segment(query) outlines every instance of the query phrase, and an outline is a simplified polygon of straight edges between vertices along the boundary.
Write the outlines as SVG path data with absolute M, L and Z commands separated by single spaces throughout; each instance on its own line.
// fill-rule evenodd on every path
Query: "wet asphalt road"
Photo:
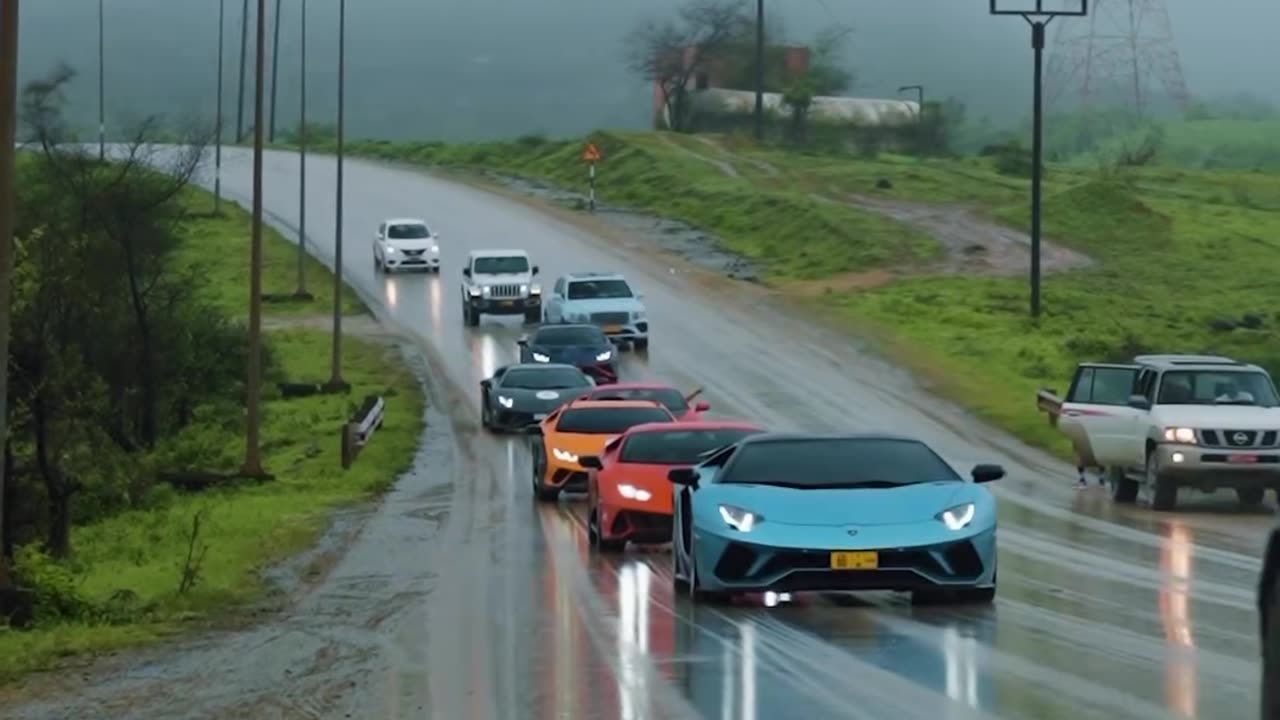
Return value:
M 347 160 L 346 275 L 381 316 L 422 346 L 433 368 L 435 414 L 419 470 L 405 478 L 355 539 L 333 572 L 282 621 L 144 654 L 111 671 L 76 679 L 75 698 L 27 705 L 16 717 L 257 717 L 645 719 L 916 718 L 1147 719 L 1181 717 L 1227 720 L 1257 717 L 1259 667 L 1253 592 L 1270 515 L 1241 513 L 1231 497 L 1187 496 L 1187 510 L 1170 516 L 1111 505 L 1103 490 L 1074 491 L 1071 469 L 982 426 L 954 408 L 929 400 L 903 374 L 764 300 L 759 289 L 701 280 L 644 251 L 600 240 L 610 232 L 589 218 L 569 222 L 495 194 L 406 170 Z M 534 507 L 526 439 L 491 437 L 477 430 L 477 381 L 516 358 L 519 320 L 487 317 L 475 330 L 462 324 L 459 284 L 465 252 L 480 247 L 524 247 L 541 267 L 543 285 L 572 270 L 623 269 L 646 296 L 654 337 L 647 359 L 624 354 L 623 377 L 661 377 L 683 387 L 704 386 L 714 414 L 758 419 L 777 429 L 883 430 L 921 436 L 958 466 L 1000 461 L 1011 474 L 994 489 L 1001 500 L 1000 593 L 993 608 L 912 608 L 902 596 L 811 596 L 777 606 L 694 607 L 673 593 L 667 553 L 629 551 L 618 559 L 593 558 L 588 551 L 580 508 L 569 498 L 553 508 Z M 385 216 L 424 216 L 440 231 L 444 269 L 440 275 L 376 275 L 371 253 L 373 231 Z M 308 230 L 319 257 L 332 255 L 334 161 L 314 156 L 310 162 Z M 293 155 L 271 152 L 266 163 L 267 202 L 273 221 L 286 228 L 297 221 L 297 161 Z M 248 207 L 250 158 L 239 149 L 224 156 L 224 191 Z

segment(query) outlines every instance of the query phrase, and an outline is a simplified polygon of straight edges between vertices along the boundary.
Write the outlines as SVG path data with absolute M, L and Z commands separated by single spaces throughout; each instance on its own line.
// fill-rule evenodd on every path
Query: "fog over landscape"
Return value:
M 671 12 L 678 0 L 349 0 L 348 5 L 349 129 L 354 136 L 464 140 L 498 138 L 533 132 L 565 136 L 601 127 L 640 128 L 648 122 L 650 97 L 646 85 L 626 69 L 623 37 L 641 18 Z M 789 39 L 802 43 L 832 24 L 854 27 L 847 63 L 857 72 L 856 96 L 893 96 L 899 85 L 923 83 L 933 97 L 956 96 L 968 103 L 971 116 L 991 115 L 995 124 L 1016 123 L 1027 113 L 1031 59 L 1028 28 L 1020 18 L 990 18 L 985 0 L 790 0 L 772 3 L 771 12 L 783 17 Z M 212 115 L 216 74 L 217 0 L 106 0 L 108 125 L 155 113 Z M 1271 33 L 1280 23 L 1280 4 L 1261 0 L 1167 1 L 1188 84 L 1197 97 L 1212 98 L 1245 92 L 1280 101 L 1280 83 L 1274 71 L 1280 54 Z M 72 99 L 77 121 L 91 127 L 96 109 L 97 0 L 44 0 L 23 4 L 21 77 L 29 81 L 64 60 L 80 71 Z M 317 122 L 328 122 L 333 116 L 336 72 L 337 0 L 310 0 L 310 91 Z M 296 123 L 299 0 L 283 1 L 279 126 Z M 241 0 L 227 0 L 227 114 L 234 117 Z

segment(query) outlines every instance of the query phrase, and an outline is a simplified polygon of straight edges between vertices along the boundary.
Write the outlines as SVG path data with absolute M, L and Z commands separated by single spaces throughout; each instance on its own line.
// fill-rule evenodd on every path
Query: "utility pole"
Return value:
M 757 13 L 755 63 L 756 76 L 755 81 L 755 108 L 754 112 L 755 134 L 757 141 L 764 141 L 764 103 L 763 99 L 765 75 L 765 23 L 764 0 L 757 0 Z
M 239 80 L 237 106 L 237 115 L 235 141 L 237 144 L 242 140 L 244 132 L 244 97 L 246 77 L 248 26 L 249 0 L 243 0 L 242 9 L 242 14 L 240 51 Z
M 215 214 L 221 214 L 221 178 L 223 131 L 224 60 L 225 0 L 219 0 L 219 10 L 217 66 L 217 85 L 215 132 L 215 205 L 214 210 Z
M 19 0 L 0 0 L 0 357 L 9 358 L 11 323 L 12 255 L 16 205 L 16 174 L 15 162 Z M 4 540 L 7 536 L 5 493 L 8 468 L 7 463 L 0 463 L 0 591 L 12 587 L 7 556 L 4 551 Z M 6 447 L 9 433 L 8 418 L 8 372 L 0 373 L 0 447 Z
M 306 40 L 307 31 L 306 24 L 306 0 L 301 0 L 301 46 L 300 113 L 299 131 L 300 161 L 299 177 L 300 181 L 299 196 L 299 217 L 297 271 L 297 288 L 294 296 L 300 299 L 310 299 L 311 295 L 306 290 L 305 270 L 306 252 L 306 168 L 308 135 L 307 126 L 307 110 L 306 87 L 307 83 Z
M 272 54 L 270 116 L 268 138 L 268 142 L 274 142 L 276 127 L 276 109 L 278 93 L 278 75 L 280 34 L 281 0 L 276 0 L 274 18 Z
M 252 224 L 250 270 L 249 341 L 248 353 L 246 451 L 241 474 L 250 477 L 264 476 L 260 451 L 261 399 L 261 315 L 263 195 L 264 105 L 266 0 L 257 0 L 256 54 L 255 75 Z
M 99 0 L 98 5 L 98 115 L 99 160 L 105 160 L 105 21 L 104 0 Z
M 343 271 L 344 167 L 345 65 L 345 36 L 346 0 L 339 0 L 338 82 L 338 112 L 336 132 L 336 151 L 337 159 L 335 213 L 335 237 L 332 358 L 331 377 L 328 384 L 331 390 L 345 389 L 346 384 L 342 376 L 342 316 L 343 294 Z

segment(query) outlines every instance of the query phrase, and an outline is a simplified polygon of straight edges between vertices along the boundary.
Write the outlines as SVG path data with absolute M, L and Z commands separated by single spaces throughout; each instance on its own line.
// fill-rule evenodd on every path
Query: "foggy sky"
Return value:
M 576 134 L 602 127 L 639 128 L 648 123 L 651 98 L 647 85 L 626 70 L 622 38 L 640 20 L 680 5 L 679 0 L 348 0 L 348 129 L 355 136 L 465 140 L 507 137 L 525 133 Z M 1023 19 L 989 17 L 985 0 L 770 0 L 771 12 L 783 16 L 790 41 L 804 42 L 824 26 L 853 26 L 847 61 L 858 77 L 856 96 L 893 97 L 899 85 L 924 84 L 931 97 L 957 96 L 968 104 L 971 116 L 991 115 L 999 125 L 1023 119 L 1030 105 L 1031 34 Z M 113 127 L 152 114 L 214 116 L 218 0 L 107 0 L 107 124 Z M 1274 28 L 1280 27 L 1280 4 L 1271 0 L 1167 0 L 1188 86 L 1199 97 L 1249 92 L 1280 102 L 1280 46 L 1274 45 Z M 75 119 L 90 128 L 96 122 L 97 0 L 35 0 L 22 6 L 20 77 L 25 80 L 44 74 L 63 59 L 82 73 L 72 92 Z M 332 123 L 335 109 L 337 0 L 309 0 L 309 94 L 315 122 Z M 279 128 L 297 125 L 299 79 L 299 0 L 283 0 Z M 227 0 L 225 94 L 227 124 L 234 125 L 241 0 Z M 252 64 L 245 99 L 252 100 Z

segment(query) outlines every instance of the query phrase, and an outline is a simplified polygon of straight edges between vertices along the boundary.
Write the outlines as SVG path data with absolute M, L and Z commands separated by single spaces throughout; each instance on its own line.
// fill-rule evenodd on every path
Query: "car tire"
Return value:
M 695 603 L 724 604 L 729 601 L 729 593 L 708 591 L 701 588 L 698 576 L 696 554 L 696 540 L 688 550 L 689 562 L 687 570 L 689 575 L 688 592 L 690 600 Z
M 482 391 L 481 404 L 481 424 L 484 429 L 493 432 L 495 428 L 493 423 L 492 412 L 489 395 L 487 391 Z
M 1250 487 L 1246 488 L 1237 488 L 1235 492 L 1241 505 L 1248 507 L 1255 507 L 1261 504 L 1265 497 L 1266 488 L 1262 487 Z
M 466 323 L 469 327 L 477 327 L 480 323 L 481 313 L 476 309 L 469 306 L 464 306 L 464 311 Z
M 1265 720 L 1275 720 L 1280 717 L 1280 573 L 1273 581 L 1268 607 L 1260 608 L 1261 612 L 1265 613 L 1266 623 L 1266 633 L 1262 639 L 1262 712 L 1261 717 Z
M 539 441 L 531 441 L 531 448 L 533 457 L 531 479 L 531 484 L 535 500 L 541 503 L 550 503 L 558 500 L 560 493 L 559 488 L 544 488 L 541 481 L 545 473 L 545 446 Z
M 525 324 L 540 324 L 542 317 L 541 312 L 538 310 L 527 310 L 524 315 Z
M 637 352 L 647 352 L 649 347 L 649 339 L 637 339 L 632 341 L 632 349 Z
M 1113 501 L 1117 503 L 1130 504 L 1136 501 L 1140 488 L 1140 484 L 1128 476 L 1123 468 L 1111 467 L 1106 470 L 1108 483 Z
M 1176 506 L 1178 488 L 1171 478 L 1161 475 L 1157 460 L 1153 451 L 1148 450 L 1145 466 L 1146 482 L 1153 492 L 1152 501 L 1152 510 L 1164 512 L 1172 511 Z

